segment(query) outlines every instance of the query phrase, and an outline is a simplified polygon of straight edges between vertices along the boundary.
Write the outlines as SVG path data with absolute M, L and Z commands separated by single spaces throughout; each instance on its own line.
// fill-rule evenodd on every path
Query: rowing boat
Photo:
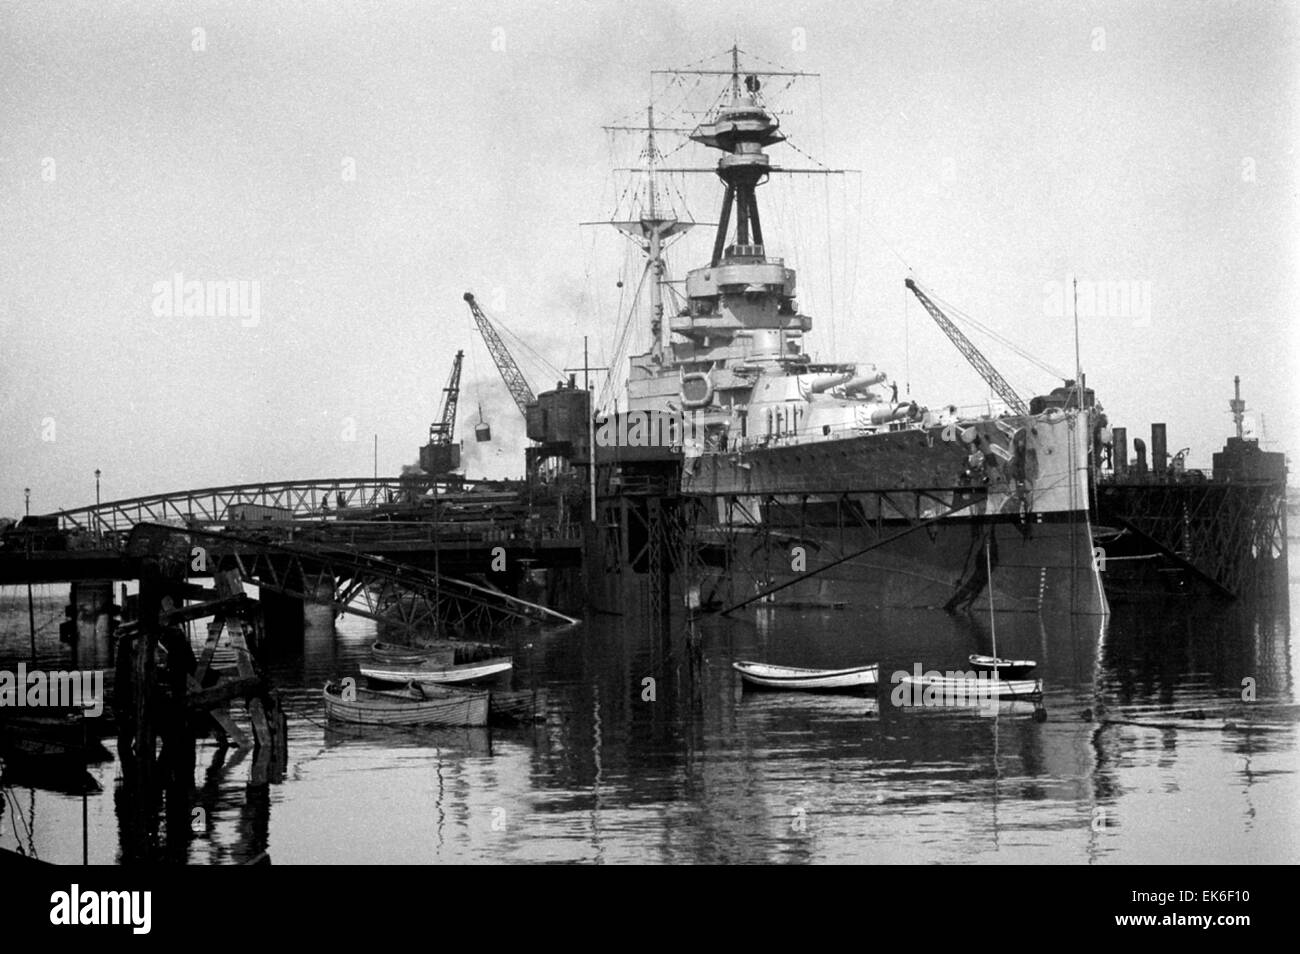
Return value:
M 455 664 L 455 650 L 451 647 L 434 646 L 424 647 L 404 646 L 392 643 L 376 642 L 371 647 L 372 658 L 386 665 L 421 665 L 425 664 L 447 666 Z
M 973 654 L 968 657 L 970 663 L 976 670 L 988 672 L 996 670 L 1000 678 L 1013 679 L 1020 679 L 1028 676 L 1036 667 L 1037 663 L 1033 660 L 1018 660 L 1004 659 L 992 656 Z
M 26 759 L 30 758 L 68 760 L 83 764 L 105 761 L 111 757 L 100 742 L 100 728 L 97 718 L 91 726 L 83 710 L 67 707 L 21 709 L 6 707 L 0 710 L 0 754 L 7 758 Z
M 467 640 L 441 640 L 416 646 L 410 646 L 379 641 L 371 645 L 371 655 L 376 662 L 386 665 L 408 665 L 439 664 L 447 666 L 473 662 L 507 654 L 509 650 L 505 647 L 486 642 Z
M 821 691 L 834 692 L 853 691 L 876 685 L 878 678 L 878 664 L 834 670 L 787 667 L 749 661 L 738 661 L 733 663 L 733 668 L 739 672 L 745 684 L 752 688 L 798 691 Z
M 408 725 L 486 726 L 489 708 L 489 693 L 439 685 L 411 686 L 395 691 L 379 691 L 331 682 L 326 684 L 323 691 L 326 713 L 331 719 L 363 725 Z
M 360 669 L 361 674 L 376 681 L 394 683 L 456 683 L 469 682 L 487 678 L 510 670 L 514 666 L 511 657 L 500 657 L 481 661 L 450 666 L 442 665 L 418 665 L 396 666 L 362 665 Z
M 967 675 L 948 676 L 940 675 L 903 675 L 898 681 L 899 686 L 908 687 L 905 691 L 894 690 L 902 701 L 912 696 L 911 702 L 903 701 L 897 704 L 931 706 L 955 706 L 980 705 L 995 699 L 1013 699 L 1040 700 L 1043 694 L 1042 680 L 994 678 L 993 673 L 984 673 L 979 676 Z

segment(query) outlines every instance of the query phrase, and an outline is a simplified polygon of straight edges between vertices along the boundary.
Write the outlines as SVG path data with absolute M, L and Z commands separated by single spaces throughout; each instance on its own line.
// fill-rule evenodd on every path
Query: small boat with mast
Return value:
M 1024 679 L 1038 666 L 1035 660 L 1022 660 L 1004 659 L 998 656 L 997 647 L 996 619 L 994 605 L 991 548 L 990 544 L 986 543 L 985 550 L 987 582 L 989 597 L 989 618 L 993 655 L 989 656 L 977 654 L 969 655 L 968 660 L 977 672 L 993 673 L 994 679 Z
M 971 656 L 968 660 L 977 667 L 975 672 L 965 674 L 950 672 L 945 674 L 933 673 L 903 675 L 900 681 L 903 685 L 914 690 L 914 697 L 935 699 L 940 705 L 983 705 L 998 700 L 1028 700 L 1040 707 L 1043 694 L 1042 680 L 1013 677 L 1013 671 L 1023 675 L 1033 670 L 1036 662 L 1004 660 L 997 655 L 996 618 L 992 600 L 992 560 L 990 543 L 985 541 L 985 566 L 990 597 L 989 614 L 993 656 Z M 976 665 L 977 659 L 987 665 Z
M 994 672 L 1001 678 L 1008 679 L 1017 679 L 1026 677 L 1036 668 L 1037 664 L 1035 660 L 1025 660 L 1005 659 L 995 656 L 972 654 L 967 658 L 975 671 Z

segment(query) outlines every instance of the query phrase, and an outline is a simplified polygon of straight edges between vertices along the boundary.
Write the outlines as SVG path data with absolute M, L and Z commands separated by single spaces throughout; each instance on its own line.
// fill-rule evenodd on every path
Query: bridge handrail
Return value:
M 295 513 L 314 514 L 365 507 L 374 507 L 396 502 L 391 497 L 384 499 L 379 494 L 414 492 L 420 497 L 436 485 L 442 493 L 473 492 L 479 488 L 510 489 L 514 482 L 485 480 L 450 480 L 421 475 L 392 477 L 320 478 L 227 485 L 146 495 L 102 502 L 94 505 L 62 509 L 47 515 L 59 518 L 60 529 L 114 530 L 137 523 L 176 519 L 192 522 L 227 522 L 224 515 L 232 505 L 247 504 L 288 509 Z M 345 494 L 344 507 L 336 506 L 339 493 Z M 184 510 L 176 504 L 186 503 Z

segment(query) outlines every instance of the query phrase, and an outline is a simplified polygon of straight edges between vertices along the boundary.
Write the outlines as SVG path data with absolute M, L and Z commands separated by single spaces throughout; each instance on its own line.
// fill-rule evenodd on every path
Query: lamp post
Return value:
M 31 654 L 31 659 L 34 665 L 36 660 L 36 650 L 34 616 L 34 609 L 32 585 L 30 577 L 27 582 L 27 596 L 29 620 L 29 631 Z M 25 515 L 30 516 L 30 488 L 24 488 L 25 500 Z M 29 561 L 32 547 L 30 530 L 26 535 L 26 542 Z
M 100 486 L 101 470 L 97 467 L 94 472 L 96 483 L 96 532 L 97 540 L 102 541 L 102 527 L 101 516 L 98 511 L 100 504 Z

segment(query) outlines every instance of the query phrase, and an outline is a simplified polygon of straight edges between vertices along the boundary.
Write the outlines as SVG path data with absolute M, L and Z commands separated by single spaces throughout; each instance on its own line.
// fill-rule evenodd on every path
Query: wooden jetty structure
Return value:
M 245 595 L 237 570 L 216 571 L 214 590 L 203 590 L 184 580 L 189 550 L 173 545 L 141 559 L 138 616 L 118 629 L 112 704 L 117 719 L 118 751 L 131 818 L 123 833 L 124 861 L 149 862 L 163 858 L 182 859 L 191 834 L 196 736 L 214 727 L 223 743 L 244 747 L 248 742 L 230 715 L 229 704 L 241 699 L 252 720 L 254 758 L 248 785 L 256 789 L 281 780 L 287 763 L 287 722 L 278 696 L 253 659 L 259 629 L 255 603 Z M 209 667 L 221 631 L 227 630 L 238 663 L 234 673 L 215 673 Z M 196 660 L 181 622 L 210 616 L 206 646 Z M 164 807 L 166 839 L 160 843 L 157 806 L 161 800 Z M 186 607 L 185 600 L 198 598 L 198 602 Z

